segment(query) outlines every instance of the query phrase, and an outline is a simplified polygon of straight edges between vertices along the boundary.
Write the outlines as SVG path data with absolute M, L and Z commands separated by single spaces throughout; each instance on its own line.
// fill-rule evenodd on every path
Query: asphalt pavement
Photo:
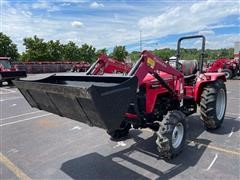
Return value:
M 187 142 L 184 151 L 177 157 L 168 161 L 161 159 L 155 145 L 156 137 L 152 131 L 148 129 L 136 130 L 131 130 L 129 136 L 124 140 L 117 142 L 111 141 L 104 130 L 97 128 L 93 128 L 81 123 L 46 112 L 31 108 L 18 90 L 14 87 L 9 87 L 5 86 L 0 88 L 0 135 L 1 139 L 0 146 L 0 179 L 111 179 L 229 179 L 240 179 L 240 80 L 231 80 L 226 83 L 227 85 L 228 104 L 224 122 L 221 128 L 210 132 L 205 130 L 200 120 L 199 114 L 197 113 L 187 118 L 188 128 Z

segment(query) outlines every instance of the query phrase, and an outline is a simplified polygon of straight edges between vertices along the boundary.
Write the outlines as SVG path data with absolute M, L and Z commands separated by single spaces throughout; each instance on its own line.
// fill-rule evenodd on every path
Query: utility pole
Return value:
M 139 40 L 140 52 L 142 52 L 142 31 L 140 29 L 140 38 L 139 36 L 140 39 Z

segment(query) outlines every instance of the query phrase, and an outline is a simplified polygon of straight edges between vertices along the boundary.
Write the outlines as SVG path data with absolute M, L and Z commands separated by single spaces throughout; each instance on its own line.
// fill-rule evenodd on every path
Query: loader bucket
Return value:
M 100 127 L 109 131 L 113 131 L 119 128 L 121 123 L 124 119 L 124 115 L 127 111 L 130 103 L 135 101 L 138 81 L 136 77 L 127 77 L 95 76 L 64 76 L 54 75 L 43 79 L 32 81 L 22 80 L 14 81 L 14 83 L 32 107 L 47 111 L 58 115 L 76 120 L 92 126 Z

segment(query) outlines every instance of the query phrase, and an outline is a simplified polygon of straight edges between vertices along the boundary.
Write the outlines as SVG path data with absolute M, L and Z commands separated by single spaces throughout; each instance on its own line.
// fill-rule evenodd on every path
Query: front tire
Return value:
M 219 128 L 222 124 L 224 119 L 226 108 L 227 100 L 226 91 L 226 87 L 223 81 L 222 80 L 218 80 L 214 82 L 209 84 L 205 87 L 203 89 L 202 96 L 201 94 L 200 107 L 201 119 L 207 129 L 215 129 Z
M 163 121 L 159 124 L 161 124 L 159 129 L 157 132 L 157 137 L 156 144 L 158 145 L 158 149 L 164 159 L 170 159 L 178 155 L 183 149 L 185 144 L 186 138 L 186 124 L 185 115 L 180 111 L 175 110 L 173 111 L 169 111 L 167 115 L 163 118 Z

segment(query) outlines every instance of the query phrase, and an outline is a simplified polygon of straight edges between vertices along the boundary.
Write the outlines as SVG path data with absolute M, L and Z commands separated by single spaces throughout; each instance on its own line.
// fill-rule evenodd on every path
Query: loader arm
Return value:
M 97 60 L 96 62 L 92 64 L 92 65 L 86 73 L 86 75 L 95 75 L 103 73 L 103 72 L 100 71 L 103 70 L 104 67 L 107 61 L 107 56 L 103 55 L 101 55 Z
M 180 99 L 183 97 L 183 92 L 179 91 L 183 89 L 184 79 L 184 75 L 179 71 L 172 67 L 161 59 L 148 51 L 144 50 L 146 51 L 143 51 L 139 60 L 138 61 L 129 73 L 128 75 L 131 76 L 136 76 L 138 79 L 138 85 L 141 85 L 143 80 L 145 76 L 149 73 L 155 77 L 168 91 L 174 95 L 178 95 Z M 179 94 L 175 94 L 175 91 L 171 88 L 168 85 L 159 75 L 160 71 L 164 72 L 173 76 L 173 77 L 176 81 L 176 86 L 175 90 L 177 90 Z
M 112 73 L 116 72 L 127 73 L 130 71 L 130 67 L 124 63 L 109 57 L 104 54 L 101 54 L 98 59 L 89 69 L 86 73 L 88 75 L 101 75 L 105 73 Z

